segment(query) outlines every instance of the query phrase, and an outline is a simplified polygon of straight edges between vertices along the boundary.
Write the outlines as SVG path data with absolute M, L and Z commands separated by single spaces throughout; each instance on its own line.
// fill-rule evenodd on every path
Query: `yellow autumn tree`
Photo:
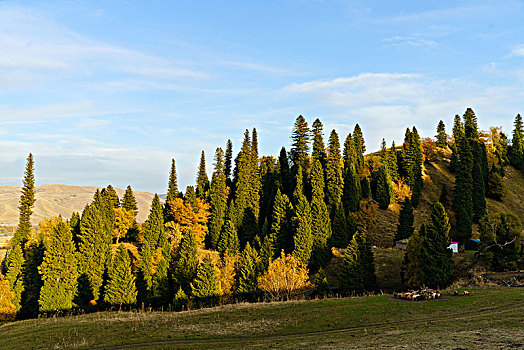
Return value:
M 307 288 L 311 286 L 309 280 L 307 267 L 299 260 L 292 255 L 286 255 L 283 250 L 281 253 L 281 257 L 270 262 L 267 272 L 258 278 L 258 285 L 260 289 L 268 294 L 271 299 L 276 300 L 286 300 L 295 297 Z
M 119 240 L 124 238 L 129 230 L 133 225 L 135 221 L 134 212 L 133 210 L 128 210 L 124 208 L 113 208 L 115 217 L 115 221 L 114 228 L 112 234 L 113 238 L 115 238 L 118 245 Z
M 0 324 L 7 322 L 10 322 L 14 320 L 16 315 L 16 310 L 15 306 L 12 301 L 14 298 L 14 294 L 11 289 L 9 283 L 1 273 L 0 275 Z
M 43 241 L 44 245 L 47 246 L 50 238 L 55 229 L 59 223 L 63 221 L 60 216 L 55 216 L 51 217 L 44 217 L 38 224 L 38 230 L 34 232 L 31 236 L 29 240 L 32 241 Z
M 207 235 L 208 230 L 207 223 L 210 215 L 209 208 L 210 208 L 209 204 L 203 202 L 200 198 L 196 198 L 196 206 L 194 207 L 189 204 L 184 203 L 181 198 L 177 198 L 172 201 L 168 202 L 170 214 L 173 219 L 173 222 L 179 225 L 180 229 L 183 234 L 187 234 L 188 232 L 192 232 L 199 247 L 203 248 L 205 236 Z

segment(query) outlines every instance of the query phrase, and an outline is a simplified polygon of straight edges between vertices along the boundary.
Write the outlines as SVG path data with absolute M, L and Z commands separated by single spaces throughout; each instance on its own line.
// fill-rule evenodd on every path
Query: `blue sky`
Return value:
M 400 143 L 406 127 L 416 125 L 423 137 L 434 136 L 438 120 L 443 119 L 450 130 L 453 116 L 473 107 L 484 130 L 495 124 L 510 133 L 515 115 L 524 111 L 524 5 L 522 1 L 280 1 L 92 1 L 0 2 L 0 185 L 20 185 L 27 153 L 35 154 L 37 184 L 108 185 L 124 187 L 129 183 L 137 190 L 165 193 L 170 160 L 176 158 L 180 187 L 194 183 L 201 149 L 206 151 L 208 170 L 211 174 L 214 150 L 231 138 L 237 152 L 245 128 L 257 127 L 261 154 L 277 154 L 281 146 L 288 146 L 293 121 L 301 113 L 311 123 L 318 116 L 324 123 L 326 134 L 335 127 L 343 139 L 358 121 L 362 127 L 369 150 L 378 149 L 382 137 Z

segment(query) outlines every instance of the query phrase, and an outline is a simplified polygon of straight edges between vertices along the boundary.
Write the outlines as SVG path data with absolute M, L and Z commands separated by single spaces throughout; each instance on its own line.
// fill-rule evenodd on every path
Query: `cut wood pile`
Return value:
M 439 290 L 425 289 L 421 290 L 415 290 L 417 291 L 412 290 L 407 292 L 394 293 L 393 296 L 395 298 L 413 301 L 427 300 L 436 299 L 440 298 L 441 295 Z

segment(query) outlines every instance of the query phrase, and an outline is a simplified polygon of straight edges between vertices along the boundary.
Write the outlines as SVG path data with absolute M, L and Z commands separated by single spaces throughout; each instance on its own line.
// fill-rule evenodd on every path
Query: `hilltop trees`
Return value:
M 523 125 L 522 118 L 520 114 L 518 114 L 515 119 L 514 126 L 510 156 L 510 160 L 511 164 L 516 168 L 522 168 L 524 161 L 524 130 Z
M 208 228 L 209 226 L 209 246 L 214 249 L 217 249 L 218 245 L 218 240 L 224 224 L 225 217 L 227 206 L 226 177 L 224 163 L 224 154 L 222 148 L 217 148 L 215 155 L 215 171 L 213 172 L 210 193 L 210 218 Z
M 132 189 L 131 186 L 128 185 L 122 199 L 121 207 L 126 210 L 134 212 L 133 213 L 135 218 L 138 213 L 138 209 L 137 202 Z M 176 179 L 175 182 L 176 184 Z
M 32 154 L 30 153 L 27 160 L 23 182 L 19 204 L 19 223 L 18 225 L 12 241 L 12 245 L 20 244 L 22 248 L 23 248 L 29 237 L 31 230 L 31 224 L 30 219 L 33 212 L 32 209 L 36 200 L 34 190 L 35 185 L 34 172 L 34 163 Z
M 447 145 L 447 135 L 445 129 L 445 125 L 443 121 L 441 119 L 437 127 L 437 135 L 435 136 L 437 140 L 436 144 L 438 148 L 439 147 L 445 148 Z
M 310 131 L 307 123 L 305 119 L 302 115 L 299 115 L 294 123 L 293 130 L 291 138 L 292 142 L 291 153 L 291 158 L 295 175 L 299 166 L 304 170 L 309 169 L 308 162 L 309 143 L 310 135 Z
M 208 191 L 209 191 L 209 181 L 206 170 L 205 154 L 203 150 L 201 153 L 201 157 L 196 181 L 197 186 L 196 189 L 196 196 L 203 199 L 204 200 L 206 200 Z

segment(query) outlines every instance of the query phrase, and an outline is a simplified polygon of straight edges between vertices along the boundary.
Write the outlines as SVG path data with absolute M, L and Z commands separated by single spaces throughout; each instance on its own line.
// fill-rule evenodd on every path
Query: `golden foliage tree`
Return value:
M 135 221 L 134 212 L 133 210 L 126 209 L 122 207 L 114 208 L 115 220 L 114 228 L 112 234 L 113 238 L 115 238 L 118 245 L 120 239 L 124 238 L 129 230 L 133 225 Z
M 310 286 L 307 267 L 298 259 L 292 255 L 286 255 L 282 250 L 281 257 L 270 262 L 267 272 L 258 278 L 258 284 L 260 289 L 268 294 L 271 299 L 282 300 L 289 299 L 301 293 L 302 291 Z
M 209 204 L 205 203 L 199 198 L 196 199 L 196 205 L 194 208 L 189 204 L 184 203 L 181 198 L 177 198 L 174 200 L 169 202 L 169 211 L 173 221 L 179 225 L 183 234 L 187 234 L 188 232 L 192 232 L 199 247 L 203 249 L 205 236 L 207 235 L 208 229 L 207 225 L 210 214 L 209 209 L 210 208 Z
M 16 315 L 16 308 L 12 301 L 14 298 L 14 294 L 11 290 L 9 283 L 1 273 L 0 276 L 0 324 L 5 322 L 9 322 L 14 320 Z

